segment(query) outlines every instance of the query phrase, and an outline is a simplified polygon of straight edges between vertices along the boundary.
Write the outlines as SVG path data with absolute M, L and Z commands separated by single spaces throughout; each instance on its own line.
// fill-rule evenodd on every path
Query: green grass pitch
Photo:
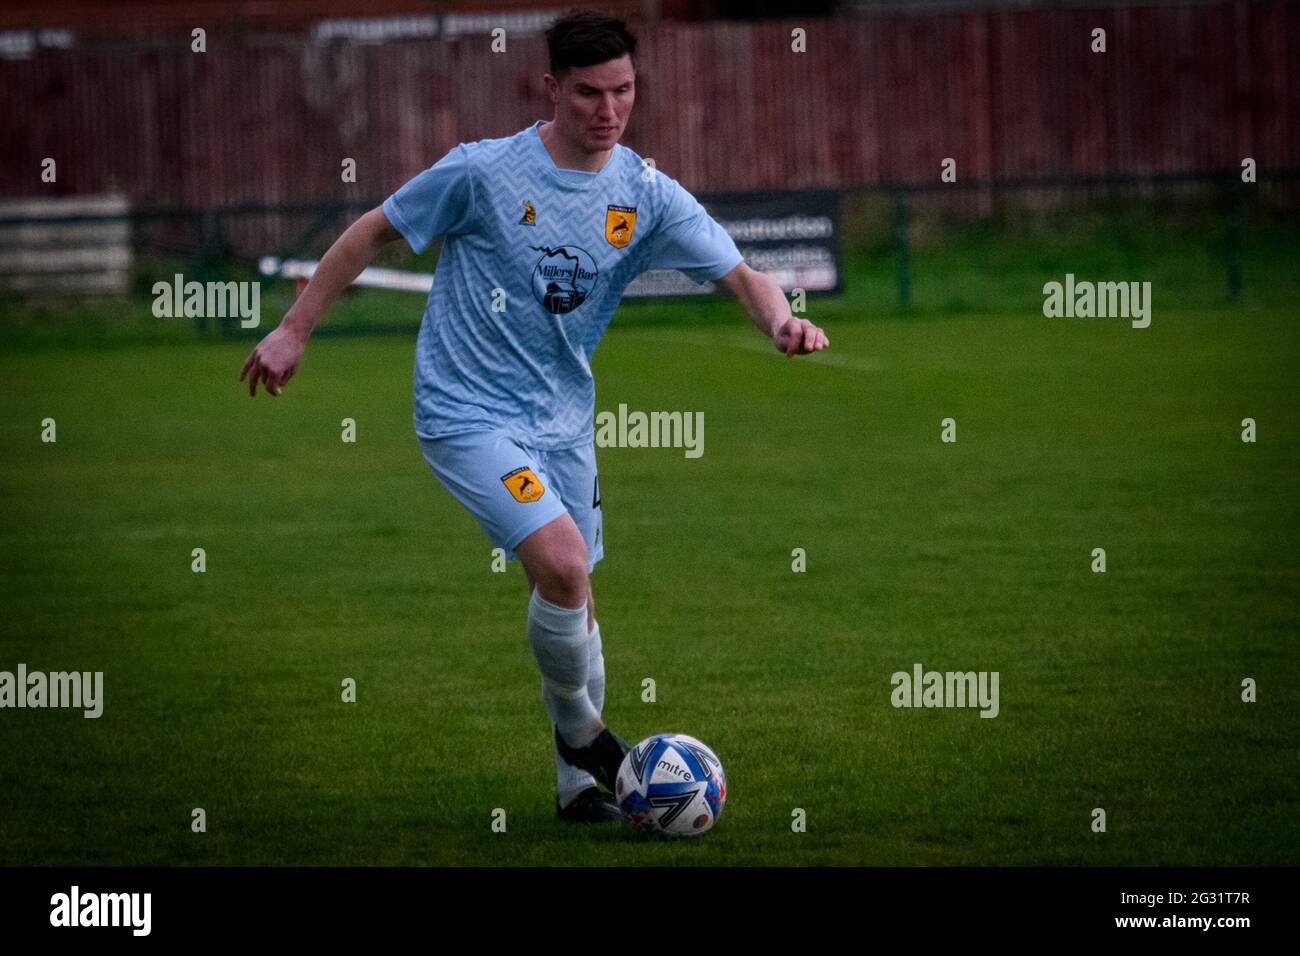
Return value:
M 860 298 L 810 301 L 833 343 L 825 356 L 787 361 L 768 349 L 732 302 L 625 306 L 596 354 L 597 407 L 704 412 L 705 453 L 692 461 L 678 449 L 599 449 L 607 554 L 593 577 L 608 669 L 607 722 L 629 740 L 677 729 L 714 747 L 728 771 L 728 805 L 716 830 L 696 842 L 647 841 L 622 828 L 579 829 L 555 820 L 549 732 L 523 627 L 526 597 L 521 569 L 492 573 L 489 541 L 431 475 L 410 426 L 413 338 L 317 338 L 283 397 L 250 399 L 235 379 L 252 342 L 15 343 L 1 354 L 0 670 L 103 670 L 106 701 L 98 721 L 67 710 L 0 710 L 0 864 L 867 864 L 1294 864 L 1300 856 L 1297 655 L 1297 379 L 1300 339 L 1294 309 L 1160 309 L 1146 331 L 1119 320 L 1046 319 L 1031 306 L 1000 313 L 863 319 Z M 925 668 L 1000 672 L 1000 713 L 891 707 L 891 673 Z M 39 441 L 43 418 L 56 419 L 57 443 Z M 940 442 L 941 419 L 955 418 L 957 442 Z M 357 443 L 341 442 L 341 419 L 356 419 Z M 357 680 L 357 703 L 340 701 L 343 678 Z M 206 573 L 191 572 L 191 549 L 206 549 Z M 1258 681 L 1258 702 L 1240 700 L 1245 677 Z M 207 833 L 191 832 L 192 809 L 206 810 Z M 1245 417 L 1257 420 L 1258 442 L 1240 440 Z M 806 549 L 807 572 L 792 573 L 792 549 Z M 1106 549 L 1107 573 L 1089 570 L 1096 547 Z M 493 809 L 506 809 L 506 833 L 492 832 Z M 1106 833 L 1090 829 L 1096 807 L 1107 811 Z M 794 809 L 806 811 L 806 832 L 791 832 Z M 644 679 L 656 681 L 657 701 L 642 702 Z

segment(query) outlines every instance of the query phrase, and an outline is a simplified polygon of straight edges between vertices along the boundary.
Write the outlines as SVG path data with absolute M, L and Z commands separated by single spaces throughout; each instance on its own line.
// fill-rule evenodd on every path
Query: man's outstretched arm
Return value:
M 772 338 L 776 348 L 788 356 L 811 353 L 829 347 L 829 341 L 823 330 L 807 320 L 793 316 L 785 296 L 779 287 L 771 278 L 742 262 L 716 282 L 734 295 L 759 329 Z
M 275 329 L 258 343 L 246 361 L 240 374 L 240 381 L 249 375 L 249 395 L 254 396 L 258 381 L 264 381 L 267 393 L 278 395 L 285 382 L 294 374 L 310 335 L 327 308 L 352 282 L 371 261 L 382 246 L 401 237 L 380 206 L 363 215 L 338 238 L 322 258 L 306 287 Z

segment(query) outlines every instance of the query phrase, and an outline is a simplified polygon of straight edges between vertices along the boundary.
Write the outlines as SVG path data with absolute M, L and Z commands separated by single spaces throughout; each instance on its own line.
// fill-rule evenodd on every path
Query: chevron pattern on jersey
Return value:
M 449 225 L 417 342 L 414 382 L 416 432 L 427 439 L 476 430 L 502 430 L 526 447 L 556 450 L 593 441 L 594 391 L 590 360 L 629 282 L 646 269 L 679 268 L 700 283 L 723 275 L 742 260 L 731 238 L 674 179 L 647 167 L 638 153 L 619 145 L 597 175 L 557 168 L 537 133 L 540 122 L 512 136 L 462 144 L 456 175 L 469 181 L 439 179 L 436 193 L 429 188 L 436 171 L 426 169 L 389 199 L 408 228 L 425 235 Z

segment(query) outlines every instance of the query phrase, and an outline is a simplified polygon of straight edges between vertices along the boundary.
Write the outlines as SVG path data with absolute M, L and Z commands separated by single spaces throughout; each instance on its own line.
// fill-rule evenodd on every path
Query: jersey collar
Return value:
M 603 168 L 596 173 L 574 170 L 563 170 L 556 166 L 538 131 L 544 120 L 537 120 L 526 132 L 541 165 L 547 176 L 564 188 L 579 190 L 589 189 L 608 180 L 611 169 L 614 165 L 619 154 L 620 144 L 616 144 Z

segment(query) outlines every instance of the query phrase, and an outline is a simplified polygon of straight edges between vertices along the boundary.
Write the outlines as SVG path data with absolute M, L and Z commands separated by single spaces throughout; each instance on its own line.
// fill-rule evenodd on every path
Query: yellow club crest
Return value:
M 610 204 L 607 209 L 605 228 L 605 236 L 608 242 L 616 248 L 623 248 L 628 245 L 632 237 L 637 217 L 636 208 Z
M 532 203 L 526 200 L 522 200 L 524 211 L 519 223 L 532 226 L 536 226 L 536 210 Z
M 538 500 L 544 493 L 545 489 L 535 474 L 530 468 L 522 467 L 502 476 L 501 480 L 516 500 L 522 503 L 528 503 Z

